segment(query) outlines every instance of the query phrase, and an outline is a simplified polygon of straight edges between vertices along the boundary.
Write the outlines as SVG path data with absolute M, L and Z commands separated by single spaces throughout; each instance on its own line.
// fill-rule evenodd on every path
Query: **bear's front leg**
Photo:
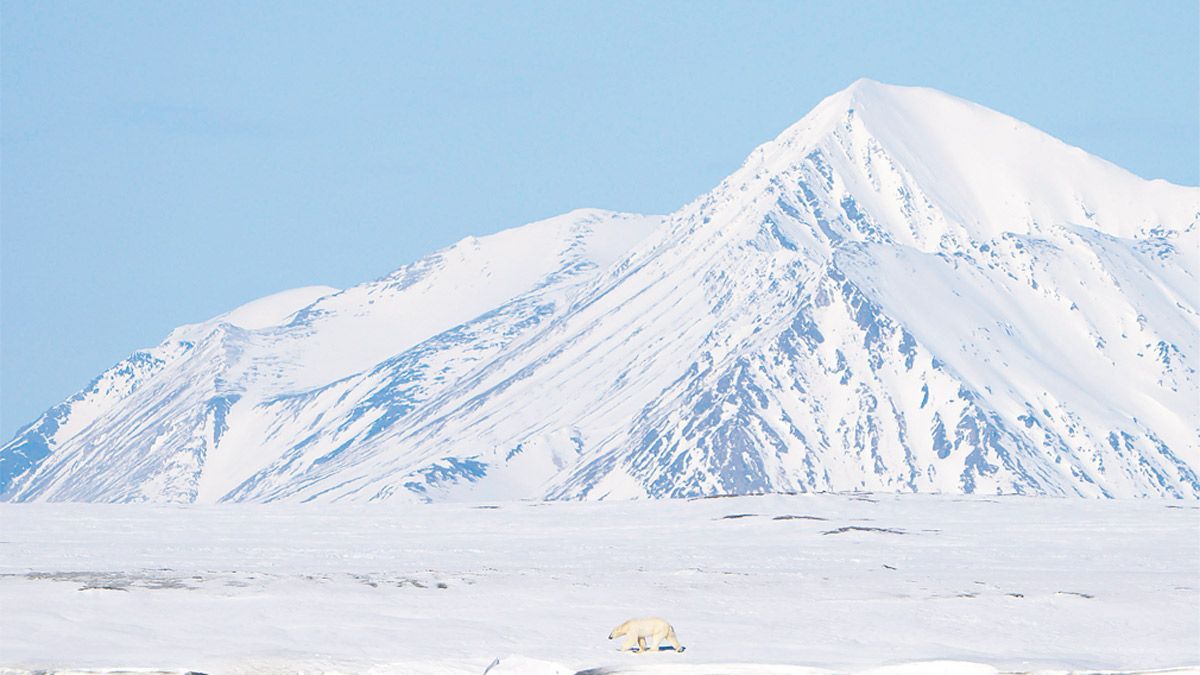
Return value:
M 646 641 L 644 636 L 638 636 L 637 641 L 639 648 L 639 653 L 644 654 L 648 652 L 647 647 Z

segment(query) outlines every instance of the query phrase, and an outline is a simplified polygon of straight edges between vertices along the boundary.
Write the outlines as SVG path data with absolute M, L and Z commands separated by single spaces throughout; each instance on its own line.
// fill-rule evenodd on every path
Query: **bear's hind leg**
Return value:
M 660 633 L 656 633 L 651 636 L 649 647 L 649 651 L 657 653 L 659 651 L 659 647 L 664 637 L 664 635 Z

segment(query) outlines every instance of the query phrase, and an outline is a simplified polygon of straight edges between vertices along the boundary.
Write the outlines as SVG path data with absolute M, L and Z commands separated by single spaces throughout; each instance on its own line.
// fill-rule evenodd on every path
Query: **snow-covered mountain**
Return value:
M 459 243 L 378 280 L 348 289 L 308 288 L 271 296 L 204 323 L 181 327 L 155 348 L 139 351 L 19 432 L 0 452 L 0 489 L 9 500 L 210 501 L 660 497 L 771 491 L 862 490 L 1200 497 L 1200 282 L 1200 189 L 1147 181 L 1002 114 L 933 90 L 861 81 L 824 101 L 707 194 L 664 218 L 585 210 Z

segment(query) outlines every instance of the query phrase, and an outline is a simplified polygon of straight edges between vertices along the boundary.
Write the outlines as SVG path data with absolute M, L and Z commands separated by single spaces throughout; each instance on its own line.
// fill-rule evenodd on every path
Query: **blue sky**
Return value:
M 202 320 L 265 294 L 308 284 L 349 285 L 375 277 L 468 234 L 482 234 L 583 206 L 667 213 L 714 185 L 754 148 L 802 116 L 818 101 L 860 77 L 939 88 L 1010 114 L 1140 174 L 1195 186 L 1200 180 L 1200 13 L 1197 2 L 736 2 L 141 3 L 125 0 L 111 3 L 2 2 L 0 15 L 0 432 L 5 437 L 133 350 L 158 343 L 177 324 Z

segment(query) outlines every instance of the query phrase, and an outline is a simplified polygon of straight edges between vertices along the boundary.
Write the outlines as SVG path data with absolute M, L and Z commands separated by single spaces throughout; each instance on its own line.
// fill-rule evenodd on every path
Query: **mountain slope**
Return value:
M 282 328 L 222 332 L 188 360 L 190 374 L 147 364 L 133 380 L 167 384 L 156 401 L 138 393 L 114 406 L 123 415 L 140 420 L 150 408 L 168 410 L 154 426 L 178 430 L 132 447 L 133 429 L 104 418 L 64 441 L 42 420 L 0 451 L 0 466 L 14 466 L 8 499 L 336 500 L 523 497 L 596 498 L 850 489 L 1112 496 L 1150 495 L 1200 497 L 1200 427 L 1196 365 L 1200 327 L 1200 190 L 1141 179 L 1006 116 L 934 90 L 883 85 L 863 80 L 829 98 L 774 140 L 761 146 L 722 184 L 664 219 L 598 215 L 629 224 L 622 236 L 573 239 L 567 248 L 605 246 L 605 255 L 566 255 L 561 241 L 532 225 L 515 230 L 543 255 L 521 246 L 455 247 L 378 282 L 317 299 Z M 434 319 L 399 337 L 386 335 L 419 305 Z M 504 290 L 485 288 L 492 267 L 522 282 Z M 362 333 L 361 348 L 349 357 L 337 346 Z M 211 449 L 187 452 L 198 435 L 212 438 Z M 460 261 L 461 273 L 438 275 L 447 259 Z M 214 384 L 232 381 L 250 404 Z M 225 372 L 206 390 L 189 384 Z M 370 298 L 398 297 L 371 311 Z M 164 469 L 152 480 L 139 463 Z M 101 459 L 76 448 L 104 448 Z
M 362 393 L 348 405 L 355 422 L 385 425 L 376 404 L 394 405 L 397 398 L 453 380 L 454 367 L 468 368 L 487 353 L 535 326 L 573 286 L 610 261 L 657 224 L 660 219 L 594 210 L 581 210 L 486 237 L 470 237 L 380 279 L 342 291 L 327 288 L 299 289 L 261 300 L 206 322 L 176 329 L 160 347 L 135 353 L 79 394 L 43 415 L 0 450 L 0 485 L 9 499 L 47 498 L 117 501 L 218 499 L 290 448 L 288 433 L 311 435 L 303 426 L 313 421 L 294 411 L 309 399 L 327 402 L 332 391 Z M 437 373 L 404 370 L 405 352 L 435 352 Z M 490 320 L 495 331 L 474 344 L 456 345 L 448 337 Z M 288 311 L 280 311 L 280 297 L 299 301 Z M 332 416 L 331 411 L 317 410 L 317 420 Z M 441 350 L 428 345 L 440 339 Z

